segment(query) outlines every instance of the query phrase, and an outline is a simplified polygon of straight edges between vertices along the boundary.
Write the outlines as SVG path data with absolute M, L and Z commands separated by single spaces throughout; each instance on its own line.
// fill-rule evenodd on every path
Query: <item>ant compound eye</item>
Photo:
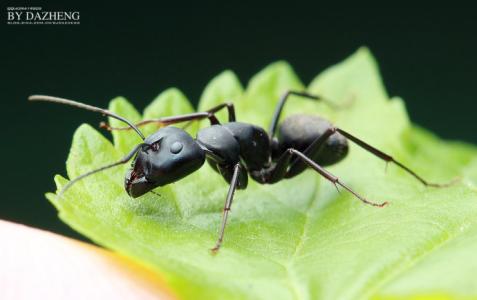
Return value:
M 183 148 L 183 144 L 179 142 L 175 142 L 171 145 L 170 150 L 170 152 L 174 154 L 175 154 L 179 153 L 182 149 Z

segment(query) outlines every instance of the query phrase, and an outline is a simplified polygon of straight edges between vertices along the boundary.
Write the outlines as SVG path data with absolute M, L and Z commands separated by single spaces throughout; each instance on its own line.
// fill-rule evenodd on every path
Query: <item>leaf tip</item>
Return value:
M 179 88 L 175 87 L 172 87 L 168 88 L 158 95 L 157 98 L 161 97 L 159 96 L 166 97 L 176 97 L 187 98 L 185 95 Z
M 76 129 L 73 135 L 73 145 L 77 143 L 79 140 L 84 139 L 88 139 L 92 137 L 100 138 L 104 138 L 99 132 L 98 130 L 91 125 L 86 123 L 83 123 Z
M 233 71 L 229 70 L 225 70 L 213 78 L 206 86 L 200 98 L 198 106 L 199 110 L 204 110 L 208 109 L 213 106 L 217 105 L 226 101 L 234 101 L 238 99 L 243 93 L 243 87 L 237 75 Z
M 211 82 L 216 80 L 224 78 L 228 80 L 238 80 L 238 78 L 234 71 L 230 70 L 231 69 L 226 69 L 220 73 L 211 80 Z
M 185 94 L 177 87 L 170 87 L 158 94 L 151 103 L 152 104 L 148 105 L 144 111 L 144 115 L 148 115 L 150 117 L 151 113 L 153 116 L 155 111 L 169 110 L 165 107 L 176 105 L 174 106 L 178 106 L 179 102 L 181 102 L 183 106 L 189 104 L 189 101 Z
M 209 82 L 205 88 L 201 98 L 210 90 L 216 88 L 218 87 L 216 86 L 221 86 L 221 89 L 226 90 L 240 90 L 241 93 L 243 89 L 243 88 L 241 83 L 237 75 L 231 70 L 228 69 L 223 71 L 216 76 Z
M 376 70 L 379 74 L 378 68 L 379 70 L 379 66 L 377 61 L 371 50 L 366 46 L 361 46 L 356 50 L 354 54 L 353 54 L 347 59 L 351 60 L 355 59 L 359 61 L 364 61 L 370 64 L 372 68 Z
M 277 72 L 291 73 L 295 73 L 293 68 L 287 61 L 283 60 L 279 60 L 269 64 L 265 69 L 271 69 L 276 71 Z
M 58 199 L 57 194 L 68 182 L 68 180 L 64 177 L 58 174 L 57 173 L 54 177 L 54 181 L 56 186 L 56 191 L 54 192 L 49 192 L 45 193 L 45 195 L 46 199 L 50 201 L 54 206 L 58 208 L 57 203 L 58 205 Z
M 284 89 L 302 89 L 303 85 L 291 65 L 287 62 L 283 60 L 279 60 L 268 65 L 263 69 L 252 77 L 249 82 L 246 92 L 254 94 L 258 90 L 262 90 L 264 89 L 270 91 L 274 89 L 273 86 L 279 89 L 278 93 L 282 93 Z
M 118 106 L 127 105 L 131 103 L 124 97 L 122 96 L 118 96 L 110 100 L 109 108 L 110 106 L 110 108 Z
M 136 108 L 134 106 L 129 100 L 124 97 L 120 96 L 119 96 L 112 99 L 109 104 L 109 110 L 122 116 L 123 117 L 130 119 L 140 119 L 140 115 Z M 113 121 L 116 122 L 116 120 Z
M 72 144 L 76 144 L 79 139 L 87 138 L 87 137 L 92 135 L 99 134 L 99 133 L 94 127 L 89 124 L 86 123 L 82 123 L 74 132 L 73 136 L 73 140 Z
M 371 49 L 370 51 L 369 47 L 365 46 L 360 46 L 362 47 L 359 47 L 356 51 L 357 54 L 370 57 L 375 57 L 372 54 Z

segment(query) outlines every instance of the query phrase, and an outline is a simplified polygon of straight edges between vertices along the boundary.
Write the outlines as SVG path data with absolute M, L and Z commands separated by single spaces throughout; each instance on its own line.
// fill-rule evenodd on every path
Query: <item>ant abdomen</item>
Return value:
M 278 131 L 278 153 L 282 153 L 288 149 L 293 148 L 303 152 L 315 141 L 333 126 L 330 122 L 318 116 L 300 114 L 298 115 L 293 115 L 285 119 L 280 125 Z M 348 154 L 348 143 L 346 138 L 336 131 L 324 143 L 319 151 L 309 158 L 322 166 L 326 166 L 334 164 L 342 160 Z

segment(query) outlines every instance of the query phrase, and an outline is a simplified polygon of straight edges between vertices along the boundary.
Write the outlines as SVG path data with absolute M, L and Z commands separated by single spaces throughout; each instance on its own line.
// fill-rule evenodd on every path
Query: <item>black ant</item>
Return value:
M 50 96 L 34 95 L 29 97 L 29 101 L 41 101 L 54 102 L 74 106 L 106 115 L 126 123 L 129 127 L 114 128 L 102 123 L 101 127 L 111 130 L 133 130 L 144 140 L 119 161 L 88 172 L 72 180 L 60 191 L 59 196 L 79 180 L 98 172 L 126 163 L 134 157 L 131 168 L 125 175 L 125 190 L 131 197 L 136 198 L 160 186 L 175 182 L 199 169 L 207 161 L 213 169 L 223 176 L 230 185 L 226 198 L 218 240 L 211 250 L 217 252 L 222 244 L 227 219 L 232 203 L 234 193 L 236 189 L 246 189 L 249 176 L 260 184 L 271 184 L 300 174 L 309 166 L 337 187 L 340 186 L 368 205 L 384 207 L 388 202 L 378 203 L 372 202 L 361 196 L 324 168 L 342 160 L 348 153 L 348 139 L 387 162 L 392 162 L 411 175 L 426 186 L 440 187 L 450 185 L 430 183 L 393 158 L 347 132 L 334 126 L 326 120 L 318 116 L 304 115 L 294 115 L 285 119 L 278 128 L 278 123 L 283 107 L 290 95 L 295 95 L 332 104 L 321 97 L 304 92 L 288 91 L 281 98 L 275 110 L 268 133 L 263 129 L 254 125 L 236 121 L 234 106 L 230 103 L 223 103 L 207 111 L 147 120 L 134 124 L 110 111 L 74 101 Z M 182 129 L 166 125 L 208 118 L 212 126 L 199 130 L 195 139 Z M 154 122 L 162 127 L 146 138 L 137 127 Z M 228 112 L 229 123 L 221 124 L 214 114 L 225 107 Z

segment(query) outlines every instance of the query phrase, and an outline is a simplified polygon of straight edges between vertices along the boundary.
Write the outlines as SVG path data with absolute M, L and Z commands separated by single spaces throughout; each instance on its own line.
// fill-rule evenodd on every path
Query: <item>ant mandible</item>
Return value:
M 134 124 L 126 119 L 108 110 L 62 98 L 40 95 L 33 95 L 27 98 L 31 101 L 43 101 L 60 103 L 100 113 L 126 123 L 129 127 L 111 127 L 102 122 L 101 127 L 111 130 L 133 130 L 144 140 L 119 161 L 88 172 L 70 181 L 58 194 L 60 196 L 77 181 L 98 172 L 126 163 L 134 157 L 132 164 L 125 177 L 125 190 L 131 197 L 136 198 L 160 186 L 175 182 L 199 169 L 207 159 L 211 167 L 222 176 L 230 185 L 225 202 L 219 235 L 215 245 L 211 250 L 216 253 L 222 244 L 226 223 L 236 189 L 246 189 L 249 176 L 260 184 L 273 184 L 285 178 L 291 178 L 302 173 L 308 166 L 336 186 L 340 186 L 366 204 L 383 208 L 388 202 L 376 203 L 368 200 L 343 183 L 339 178 L 323 168 L 341 161 L 348 153 L 348 139 L 386 162 L 392 162 L 426 186 L 440 187 L 449 185 L 428 182 L 413 171 L 390 156 L 318 116 L 306 115 L 293 115 L 287 118 L 278 127 L 278 122 L 285 103 L 291 94 L 333 105 L 324 98 L 304 92 L 287 91 L 280 99 L 276 107 L 268 133 L 264 129 L 254 125 L 236 121 L 233 103 L 223 103 L 207 111 L 147 120 Z M 195 139 L 182 129 L 167 125 L 203 119 L 209 119 L 211 126 L 199 130 Z M 150 123 L 154 123 L 163 126 L 154 133 L 146 138 L 137 127 Z M 214 114 L 226 107 L 228 113 L 229 123 L 221 124 Z M 279 133 L 276 138 L 277 126 Z

